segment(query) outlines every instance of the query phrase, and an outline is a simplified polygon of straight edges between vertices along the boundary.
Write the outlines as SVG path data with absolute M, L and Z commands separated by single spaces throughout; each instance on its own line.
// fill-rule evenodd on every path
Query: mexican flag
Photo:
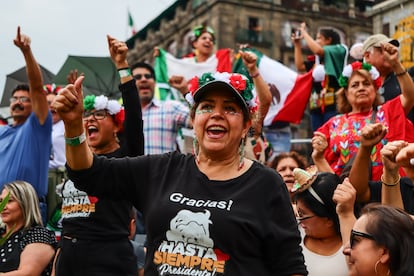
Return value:
M 136 29 L 133 18 L 129 10 L 128 11 L 128 27 L 129 31 L 128 32 L 130 36 L 134 36 L 136 33 Z
M 161 100 L 172 99 L 178 99 L 179 97 L 176 91 L 169 86 L 168 81 L 169 77 L 175 75 L 184 76 L 185 80 L 189 80 L 195 76 L 200 76 L 204 73 L 209 72 L 231 72 L 231 54 L 230 49 L 220 49 L 206 61 L 201 63 L 197 63 L 194 57 L 182 58 L 177 58 L 160 48 L 159 56 L 156 57 L 154 67 L 159 95 L 156 96 Z
M 269 126 L 276 121 L 283 121 L 297 124 L 301 121 L 311 93 L 312 84 L 313 80 L 312 75 L 312 71 L 310 71 L 305 74 L 299 74 L 288 67 L 277 61 L 272 59 L 256 50 L 251 48 L 247 48 L 243 51 L 253 51 L 258 57 L 258 68 L 261 75 L 265 81 L 269 84 L 272 95 L 272 102 L 268 112 L 264 120 L 264 126 Z M 238 57 L 233 67 L 233 72 L 237 72 L 249 76 L 241 58 Z

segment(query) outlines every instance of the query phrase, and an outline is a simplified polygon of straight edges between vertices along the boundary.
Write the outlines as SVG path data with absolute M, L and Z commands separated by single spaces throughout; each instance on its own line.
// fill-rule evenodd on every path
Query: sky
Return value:
M 142 28 L 172 4 L 176 0 L 47 0 L 13 0 L 11 1 L 1 1 L 0 8 L 0 98 L 2 95 L 7 74 L 11 73 L 25 65 L 23 56 L 20 51 L 13 43 L 17 30 L 17 26 L 21 26 L 21 32 L 30 36 L 31 40 L 32 51 L 39 64 L 56 74 L 66 59 L 68 55 L 91 56 L 109 56 L 106 39 L 107 34 L 121 40 L 127 40 L 130 36 L 128 32 L 128 9 L 130 12 L 137 30 Z

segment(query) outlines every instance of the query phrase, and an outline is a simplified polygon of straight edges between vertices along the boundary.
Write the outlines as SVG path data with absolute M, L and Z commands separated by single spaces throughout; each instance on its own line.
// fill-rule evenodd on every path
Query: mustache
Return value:
M 17 110 L 15 109 L 19 109 L 21 111 L 25 110 L 23 109 L 25 108 L 21 105 L 19 104 L 15 104 L 17 105 L 13 106 L 12 111 Z

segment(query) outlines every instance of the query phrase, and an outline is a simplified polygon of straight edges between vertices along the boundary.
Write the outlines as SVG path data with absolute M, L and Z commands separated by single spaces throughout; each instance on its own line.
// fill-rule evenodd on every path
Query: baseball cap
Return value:
M 397 47 L 399 47 L 400 44 L 398 40 L 392 39 L 382 34 L 376 34 L 370 36 L 364 41 L 362 49 L 363 53 L 364 53 L 371 47 L 379 47 L 384 43 L 389 43 Z
M 215 91 L 228 91 L 232 93 L 232 94 L 239 103 L 244 111 L 244 112 L 248 113 L 252 105 L 251 100 L 252 102 L 253 96 L 252 91 L 253 85 L 247 77 L 241 74 L 235 73 L 227 73 L 217 73 L 213 74 L 209 73 L 204 73 L 201 78 L 196 77 L 190 80 L 190 89 L 189 89 L 195 103 L 198 103 L 204 96 L 210 92 Z

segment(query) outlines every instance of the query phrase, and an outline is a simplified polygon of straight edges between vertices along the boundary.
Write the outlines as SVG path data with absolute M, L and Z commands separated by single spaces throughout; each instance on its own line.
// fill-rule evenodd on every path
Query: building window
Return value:
M 248 20 L 249 37 L 249 41 L 254 42 L 262 42 L 262 29 L 260 19 L 256 17 L 249 17 Z

